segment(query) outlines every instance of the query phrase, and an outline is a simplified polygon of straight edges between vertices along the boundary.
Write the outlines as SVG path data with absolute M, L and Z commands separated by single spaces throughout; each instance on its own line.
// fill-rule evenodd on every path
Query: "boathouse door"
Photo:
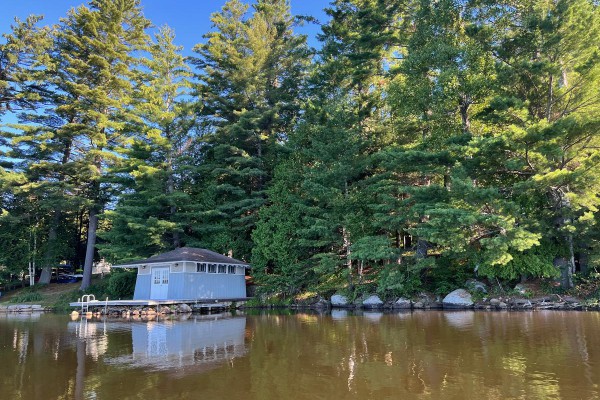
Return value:
M 156 300 L 162 300 L 167 299 L 168 294 L 169 276 L 169 267 L 161 267 L 152 269 L 151 292 L 150 298 Z

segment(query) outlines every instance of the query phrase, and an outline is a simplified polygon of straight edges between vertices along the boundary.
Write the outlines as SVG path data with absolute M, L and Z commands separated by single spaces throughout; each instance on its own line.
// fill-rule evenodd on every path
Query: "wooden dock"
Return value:
M 87 302 L 73 302 L 68 304 L 72 307 L 83 307 L 87 306 L 92 307 L 134 307 L 163 306 L 185 304 L 192 306 L 212 306 L 214 307 L 221 304 L 227 304 L 245 302 L 252 299 L 248 297 L 246 298 L 236 298 L 214 299 L 180 299 L 158 300 L 95 300 Z

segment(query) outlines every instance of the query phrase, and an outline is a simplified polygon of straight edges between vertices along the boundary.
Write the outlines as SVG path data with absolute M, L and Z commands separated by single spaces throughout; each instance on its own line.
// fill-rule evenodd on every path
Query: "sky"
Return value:
M 175 30 L 176 38 L 176 43 L 184 47 L 183 53 L 190 56 L 192 47 L 203 40 L 201 36 L 211 30 L 210 15 L 221 8 L 226 0 L 140 0 L 146 17 L 156 26 L 168 25 Z M 85 0 L 0 0 L 0 34 L 9 32 L 15 16 L 24 19 L 31 14 L 44 15 L 45 23 L 57 23 L 61 17 L 66 15 L 68 10 L 86 2 Z M 329 6 L 329 0 L 290 0 L 293 15 L 311 15 L 321 21 L 327 20 L 322 8 Z M 318 45 L 315 35 L 320 31 L 320 27 L 313 24 L 296 30 L 300 33 L 308 35 L 309 45 L 314 46 Z

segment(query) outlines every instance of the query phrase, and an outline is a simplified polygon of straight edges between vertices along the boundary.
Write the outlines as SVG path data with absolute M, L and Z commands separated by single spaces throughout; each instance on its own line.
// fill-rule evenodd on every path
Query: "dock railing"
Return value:
M 92 302 L 96 302 L 95 295 L 93 294 L 86 294 L 82 296 L 80 300 L 81 304 L 81 312 L 83 316 L 84 311 L 84 309 L 86 314 L 89 310 L 89 303 Z

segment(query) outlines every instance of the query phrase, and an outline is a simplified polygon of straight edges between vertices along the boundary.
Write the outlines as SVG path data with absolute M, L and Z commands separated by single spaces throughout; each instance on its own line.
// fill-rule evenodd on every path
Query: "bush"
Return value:
M 109 298 L 116 299 L 128 299 L 132 298 L 134 293 L 137 274 L 136 271 L 116 271 L 112 273 L 108 279 L 107 292 Z

